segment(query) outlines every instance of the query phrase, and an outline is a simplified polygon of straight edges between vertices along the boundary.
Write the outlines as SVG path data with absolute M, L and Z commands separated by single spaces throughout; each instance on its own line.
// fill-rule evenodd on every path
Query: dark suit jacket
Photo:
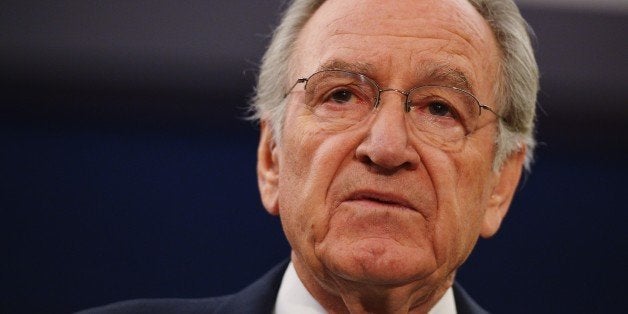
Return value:
M 232 314 L 230 313 L 265 314 L 272 313 L 277 295 L 288 261 L 286 261 L 275 267 L 254 283 L 237 293 L 231 295 L 201 299 L 142 299 L 120 302 L 79 312 L 76 314 L 152 314 L 183 313 L 188 314 L 199 313 Z M 476 314 L 489 313 L 484 310 L 456 283 L 453 288 L 458 314 Z

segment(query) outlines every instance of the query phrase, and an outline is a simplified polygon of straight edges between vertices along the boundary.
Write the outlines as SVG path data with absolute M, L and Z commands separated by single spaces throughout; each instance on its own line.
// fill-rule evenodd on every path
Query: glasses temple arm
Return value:
M 485 110 L 489 111 L 499 118 L 501 120 L 505 122 L 505 119 L 493 109 L 487 105 L 479 104 L 479 106 L 481 109 L 485 109 Z M 481 111 L 480 109 L 480 113 L 481 115 Z
M 295 87 L 297 85 L 301 83 L 303 83 L 307 82 L 308 79 L 306 78 L 299 78 L 301 79 L 297 79 L 296 81 L 290 88 L 285 94 L 284 92 L 283 98 L 286 98 Z

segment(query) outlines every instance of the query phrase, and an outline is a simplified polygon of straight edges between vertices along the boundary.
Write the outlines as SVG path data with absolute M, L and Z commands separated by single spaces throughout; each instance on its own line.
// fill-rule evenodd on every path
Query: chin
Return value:
M 349 247 L 340 245 L 332 247 L 321 256 L 321 261 L 334 275 L 348 281 L 384 285 L 404 285 L 428 277 L 436 271 L 438 267 L 434 256 L 429 249 L 407 247 L 389 239 L 376 239 L 363 239 Z

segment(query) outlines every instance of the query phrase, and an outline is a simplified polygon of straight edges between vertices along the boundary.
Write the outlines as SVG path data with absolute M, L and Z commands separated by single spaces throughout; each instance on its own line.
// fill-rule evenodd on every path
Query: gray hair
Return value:
M 499 123 L 494 164 L 494 169 L 498 170 L 510 154 L 526 147 L 525 169 L 529 170 L 535 146 L 534 132 L 536 97 L 539 86 L 539 74 L 530 39 L 531 30 L 512 0 L 468 0 L 490 25 L 502 52 L 502 59 L 499 66 L 500 79 L 495 87 L 495 97 L 498 101 L 499 113 L 503 118 Z M 290 63 L 299 33 L 309 19 L 325 0 L 294 0 L 287 8 L 279 25 L 274 32 L 271 42 L 262 60 L 255 94 L 250 106 L 252 120 L 266 120 L 272 126 L 274 139 L 279 141 L 285 112 L 285 88 L 293 83 L 289 81 Z

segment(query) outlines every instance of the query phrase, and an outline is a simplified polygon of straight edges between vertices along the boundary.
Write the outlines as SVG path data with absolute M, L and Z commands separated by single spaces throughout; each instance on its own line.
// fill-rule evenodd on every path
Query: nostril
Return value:
M 388 164 L 380 162 L 376 162 L 372 160 L 369 156 L 365 155 L 358 155 L 357 158 L 361 163 L 365 165 L 368 170 L 374 173 L 384 175 L 392 175 L 396 173 L 401 170 L 413 170 L 417 168 L 417 165 L 411 162 L 407 161 L 399 165 L 392 166 Z
M 362 163 L 370 166 L 371 165 L 375 164 L 374 163 L 369 156 L 361 154 L 357 154 L 357 159 Z

